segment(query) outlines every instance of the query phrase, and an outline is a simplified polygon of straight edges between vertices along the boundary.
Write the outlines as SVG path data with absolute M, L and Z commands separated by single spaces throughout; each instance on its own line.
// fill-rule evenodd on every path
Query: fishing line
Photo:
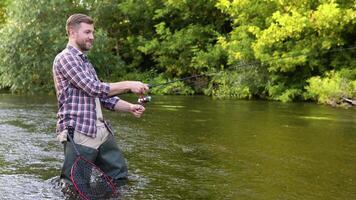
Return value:
M 186 80 L 195 78 L 205 76 L 207 76 L 207 74 L 201 74 L 199 75 L 195 75 L 174 80 L 173 81 L 169 81 L 164 83 L 156 84 L 148 84 L 149 89 L 150 88 L 154 87 L 158 87 L 170 84 L 177 82 Z M 147 95 L 148 96 L 141 95 L 138 100 L 138 103 L 142 105 L 144 105 L 146 103 L 150 102 L 152 99 L 152 97 Z
M 311 54 L 312 53 L 306 53 L 302 54 L 298 54 L 294 55 L 286 56 L 282 58 L 274 58 L 262 61 L 256 61 L 250 62 L 243 60 L 244 61 L 239 61 L 239 64 L 235 65 L 234 68 L 254 65 L 260 65 L 267 62 L 273 61 L 277 61 L 286 59 L 293 58 L 300 56 L 307 56 Z M 171 81 L 165 82 L 166 83 L 154 84 L 148 84 L 149 89 L 150 88 L 154 87 L 158 87 L 170 84 L 181 81 L 188 80 L 194 78 L 216 75 L 220 72 L 215 72 L 217 73 L 202 74 L 185 77 Z M 323 51 L 323 53 L 336 52 L 347 51 L 356 49 L 356 46 L 350 46 L 352 47 L 334 49 L 325 51 Z M 142 105 L 152 100 L 152 96 L 143 96 L 143 95 L 139 97 L 138 102 L 138 103 Z
M 194 78 L 205 76 L 208 76 L 205 74 L 201 74 L 199 75 L 195 75 L 191 76 L 178 79 L 172 81 L 164 82 L 166 83 L 156 84 L 148 84 L 148 86 L 149 88 L 161 86 L 167 85 L 173 83 L 180 81 L 182 81 Z

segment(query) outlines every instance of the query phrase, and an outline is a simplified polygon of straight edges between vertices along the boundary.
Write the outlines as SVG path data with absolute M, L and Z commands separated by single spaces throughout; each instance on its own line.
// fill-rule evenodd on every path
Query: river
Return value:
M 146 112 L 142 118 L 137 119 L 126 113 L 104 112 L 104 116 L 111 121 L 116 131 L 115 136 L 128 162 L 130 177 L 130 183 L 121 189 L 122 199 L 137 200 L 149 199 L 160 200 L 197 199 L 230 200 L 317 200 L 321 199 L 336 200 L 356 199 L 356 109 L 338 109 L 310 103 L 286 103 L 262 101 L 248 101 L 216 100 L 202 96 L 153 96 L 152 101 L 146 105 Z M 1 94 L 0 102 L 0 199 L 9 200 L 60 199 L 64 198 L 58 187 L 58 177 L 63 158 L 62 146 L 55 139 L 55 127 L 57 106 L 55 96 L 18 96 Z M 122 96 L 132 102 L 137 99 L 132 95 Z

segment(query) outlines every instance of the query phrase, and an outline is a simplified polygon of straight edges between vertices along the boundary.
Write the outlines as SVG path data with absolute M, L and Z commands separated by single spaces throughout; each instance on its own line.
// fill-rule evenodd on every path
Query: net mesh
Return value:
M 90 200 L 109 199 L 117 196 L 116 188 L 109 177 L 96 166 L 92 163 L 84 158 L 79 156 L 72 167 L 71 172 L 71 178 L 74 185 L 79 194 L 82 198 L 86 200 Z

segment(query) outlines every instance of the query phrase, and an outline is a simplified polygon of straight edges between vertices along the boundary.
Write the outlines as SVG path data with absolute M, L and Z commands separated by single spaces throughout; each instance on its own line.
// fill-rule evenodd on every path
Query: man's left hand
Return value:
M 130 111 L 135 117 L 140 118 L 143 113 L 145 110 L 145 109 L 142 105 L 136 104 L 132 104 L 130 107 Z

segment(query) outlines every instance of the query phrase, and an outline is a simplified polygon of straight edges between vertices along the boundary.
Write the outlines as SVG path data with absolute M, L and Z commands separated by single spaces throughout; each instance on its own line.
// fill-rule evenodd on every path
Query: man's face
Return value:
M 94 40 L 94 24 L 80 23 L 80 26 L 77 28 L 73 30 L 73 35 L 72 35 L 75 42 L 81 51 L 88 51 L 92 48 Z

